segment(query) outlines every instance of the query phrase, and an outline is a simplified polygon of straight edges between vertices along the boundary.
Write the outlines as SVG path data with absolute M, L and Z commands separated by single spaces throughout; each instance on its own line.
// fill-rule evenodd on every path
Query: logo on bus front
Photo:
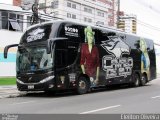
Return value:
M 101 45 L 110 55 L 103 56 L 102 61 L 102 66 L 104 71 L 106 71 L 106 79 L 117 77 L 122 77 L 120 76 L 128 77 L 126 76 L 131 75 L 132 71 L 133 63 L 133 59 L 130 57 L 123 57 L 124 54 L 129 55 L 130 53 L 130 49 L 129 45 L 120 38 L 121 37 L 115 36 L 108 36 L 109 40 L 104 41 L 103 40 Z
M 36 29 L 29 33 L 29 36 L 27 38 L 27 42 L 30 42 L 42 39 L 45 35 L 44 30 L 45 29 L 36 28 L 38 29 Z

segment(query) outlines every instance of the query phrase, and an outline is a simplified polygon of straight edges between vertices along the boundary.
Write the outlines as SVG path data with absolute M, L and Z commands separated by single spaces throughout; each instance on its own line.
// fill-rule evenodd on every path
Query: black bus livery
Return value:
M 16 70 L 17 86 L 18 90 L 23 91 L 50 91 L 65 90 L 69 89 L 76 90 L 80 94 L 84 94 L 92 88 L 117 84 L 129 84 L 133 86 L 137 86 L 144 85 L 148 82 L 156 78 L 156 59 L 154 47 L 154 44 L 152 40 L 129 34 L 113 29 L 105 27 L 93 26 L 67 21 L 53 21 L 35 25 L 27 29 L 21 38 L 20 43 L 6 46 L 4 50 L 4 57 L 7 58 L 7 52 L 10 47 L 18 47 L 17 51 L 16 66 Z

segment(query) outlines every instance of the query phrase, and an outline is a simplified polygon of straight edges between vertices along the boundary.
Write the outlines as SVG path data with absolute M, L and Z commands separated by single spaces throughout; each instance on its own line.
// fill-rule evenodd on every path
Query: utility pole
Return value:
M 30 23 L 31 25 L 34 24 L 38 23 L 39 18 L 38 13 L 38 4 L 39 0 L 35 0 L 33 5 L 32 6 L 32 10 L 33 14 L 30 19 Z
M 47 0 L 45 0 L 45 14 L 47 10 L 46 5 L 47 7 Z
M 38 9 L 38 4 L 39 0 L 35 0 L 35 3 L 34 3 Z
M 117 1 L 118 5 L 117 16 L 117 28 L 118 28 L 120 17 L 120 0 Z

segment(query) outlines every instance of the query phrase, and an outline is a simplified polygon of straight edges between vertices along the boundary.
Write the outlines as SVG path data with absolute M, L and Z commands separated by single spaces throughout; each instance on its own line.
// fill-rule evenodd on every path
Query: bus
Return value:
M 57 20 L 34 25 L 27 29 L 22 36 L 19 44 L 15 44 L 6 46 L 4 50 L 4 58 L 7 58 L 8 49 L 12 47 L 18 47 L 17 51 L 16 60 L 16 79 L 17 87 L 19 91 L 46 91 L 69 90 L 74 90 L 80 94 L 84 94 L 94 88 L 118 84 L 128 84 L 134 86 L 143 86 L 148 82 L 156 78 L 156 59 L 153 41 L 149 39 L 126 33 L 112 28 L 97 26 L 93 26 L 69 21 L 61 20 L 62 21 Z

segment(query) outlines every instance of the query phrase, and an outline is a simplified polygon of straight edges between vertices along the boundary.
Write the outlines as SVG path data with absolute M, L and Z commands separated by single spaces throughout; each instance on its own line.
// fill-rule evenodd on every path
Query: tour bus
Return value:
M 128 84 L 134 86 L 143 86 L 148 82 L 156 78 L 156 59 L 153 41 L 145 38 L 123 32 L 122 31 L 110 28 L 98 26 L 94 26 L 62 20 L 60 21 L 53 21 L 34 25 L 26 30 L 22 36 L 19 44 L 15 44 L 6 46 L 4 50 L 4 58 L 7 58 L 7 53 L 9 48 L 14 47 L 18 47 L 17 51 L 16 64 L 16 69 L 17 87 L 19 91 L 46 91 L 69 90 L 74 90 L 78 92 L 76 93 L 83 94 L 93 89 L 94 88 L 118 84 Z

